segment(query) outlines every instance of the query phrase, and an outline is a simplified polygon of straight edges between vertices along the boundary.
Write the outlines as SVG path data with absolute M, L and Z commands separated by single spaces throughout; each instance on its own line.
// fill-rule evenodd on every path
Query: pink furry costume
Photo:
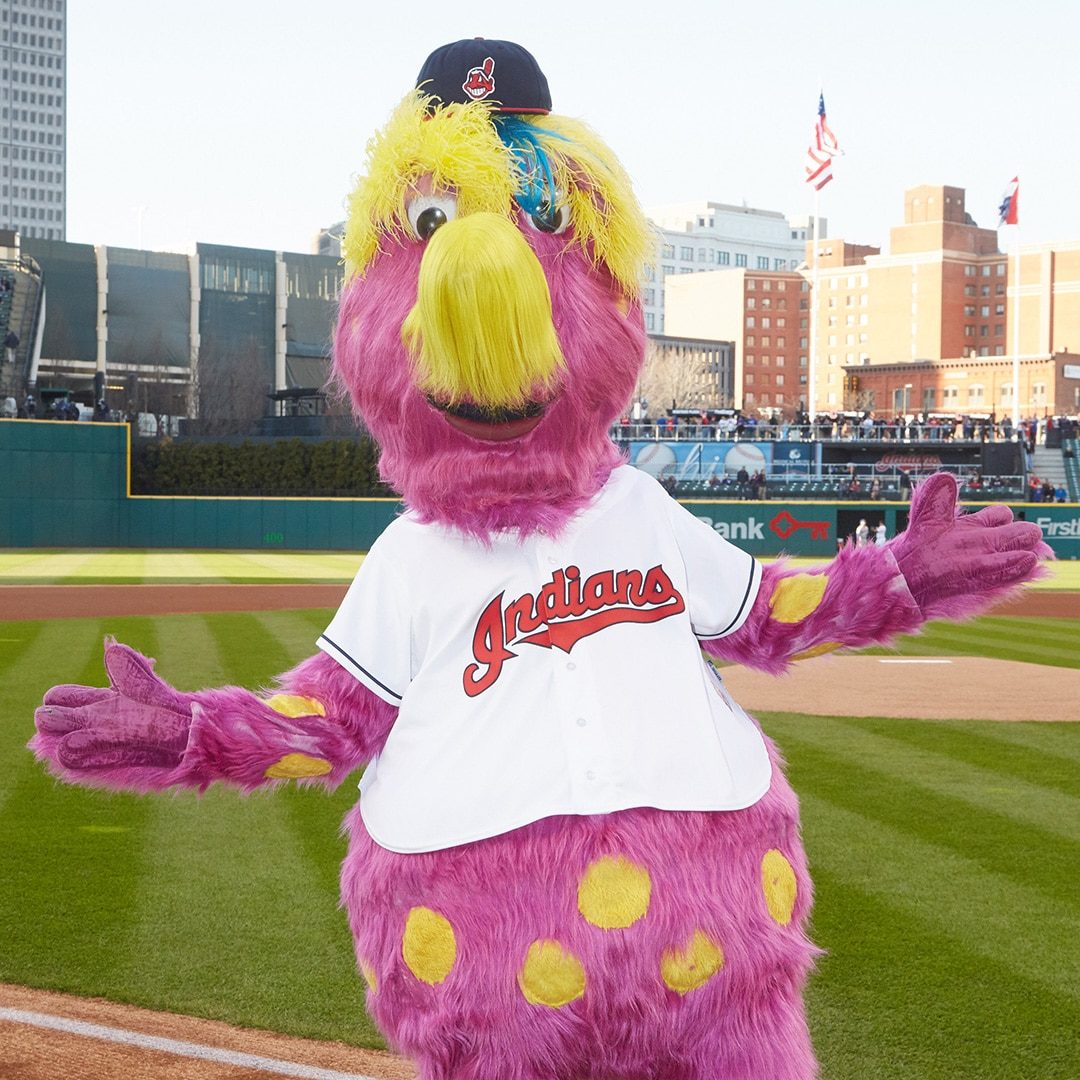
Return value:
M 618 164 L 585 125 L 548 114 L 547 84 L 531 56 L 512 43 L 476 40 L 443 47 L 370 149 L 369 173 L 353 197 L 345 249 L 350 271 L 335 342 L 334 373 L 382 448 L 382 469 L 410 509 L 376 544 L 319 650 L 263 694 L 232 687 L 180 694 L 155 675 L 152 661 L 113 641 L 105 647 L 109 688 L 54 687 L 37 713 L 33 750 L 62 779 L 137 792 L 226 781 L 246 790 L 291 779 L 335 787 L 368 762 L 363 799 L 346 820 L 351 837 L 341 888 L 372 1013 L 391 1043 L 416 1061 L 423 1080 L 803 1080 L 817 1074 L 800 995 L 816 950 L 804 934 L 812 891 L 799 835 L 798 808 L 775 749 L 725 694 L 700 652 L 781 674 L 792 661 L 840 647 L 881 643 L 932 618 L 971 616 L 1038 572 L 1041 531 L 999 506 L 961 517 L 953 479 L 939 474 L 915 491 L 908 531 L 884 547 L 846 548 L 829 565 L 801 574 L 778 562 L 762 568 L 677 506 L 648 478 L 625 467 L 606 433 L 633 393 L 646 343 L 635 293 L 652 241 Z M 637 709 L 630 685 L 647 701 L 678 674 L 680 709 Z M 575 749 L 579 731 L 597 757 L 595 769 Z

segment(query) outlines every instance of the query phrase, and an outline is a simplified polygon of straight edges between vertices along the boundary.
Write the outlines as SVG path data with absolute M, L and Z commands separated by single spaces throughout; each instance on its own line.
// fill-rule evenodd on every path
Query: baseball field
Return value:
M 337 827 L 357 795 L 351 783 L 331 795 L 292 788 L 243 798 L 229 789 L 144 798 L 73 789 L 52 781 L 24 748 L 42 692 L 58 682 L 102 683 L 101 642 L 107 632 L 158 659 L 158 671 L 182 690 L 227 683 L 256 687 L 307 655 L 361 558 L 342 554 L 0 552 L 0 661 L 5 697 L 0 723 L 0 1031 L 5 1048 L 0 1074 L 20 1080 L 84 1077 L 410 1076 L 407 1065 L 352 1049 L 382 1046 L 366 1015 L 344 915 L 337 909 L 337 870 L 345 849 Z M 729 669 L 723 675 L 784 751 L 802 804 L 805 836 L 817 892 L 812 935 L 825 952 L 807 993 L 812 1030 L 826 1080 L 942 1078 L 1064 1080 L 1080 1076 L 1080 723 L 1080 654 L 1080 563 L 1058 564 L 1023 604 L 961 626 L 937 624 L 889 652 L 822 658 L 778 683 Z M 166 1048 L 164 1040 L 218 1049 L 226 1056 Z M 144 1039 L 111 1040 L 103 1031 L 143 1033 Z

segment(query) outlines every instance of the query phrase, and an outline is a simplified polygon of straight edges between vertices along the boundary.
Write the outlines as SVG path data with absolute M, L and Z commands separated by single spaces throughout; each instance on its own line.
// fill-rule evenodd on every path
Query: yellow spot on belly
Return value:
M 790 923 L 797 893 L 797 885 L 795 873 L 788 859 L 778 849 L 769 849 L 761 860 L 761 877 L 764 896 L 769 913 L 775 922 L 785 926 Z
M 842 642 L 824 642 L 812 647 L 792 656 L 792 661 L 797 661 L 811 658 L 831 652 L 844 646 Z
M 581 997 L 585 991 L 586 979 L 583 965 L 573 954 L 567 951 L 555 940 L 537 940 L 530 945 L 523 965 L 517 977 L 519 986 L 526 1000 L 531 1004 L 558 1008 Z
M 406 920 L 402 946 L 403 957 L 408 968 L 420 980 L 435 986 L 440 983 L 449 975 L 456 959 L 456 939 L 452 926 L 444 916 L 426 907 L 414 907 L 410 911 Z
M 651 891 L 651 880 L 648 871 L 621 856 L 616 858 L 605 856 L 593 862 L 584 873 L 579 885 L 578 896 L 579 911 L 588 922 L 602 929 L 619 929 L 628 927 L 645 915 L 649 906 Z
M 362 976 L 372 994 L 377 992 L 377 978 L 376 973 L 372 965 L 361 959 L 359 964 Z
M 326 716 L 324 705 L 314 698 L 287 694 L 277 694 L 265 700 L 265 704 L 276 712 L 287 717 L 313 716 L 311 715 Z
M 671 989 L 682 995 L 701 986 L 722 969 L 725 960 L 722 948 L 700 930 L 696 930 L 684 948 L 666 950 L 662 955 L 660 969 L 664 983 Z
M 295 779 L 322 776 L 332 772 L 332 764 L 325 760 L 298 753 L 292 753 L 284 756 L 277 762 L 266 769 L 264 776 L 270 778 Z
M 829 577 L 825 574 L 797 574 L 783 579 L 775 586 L 769 601 L 772 619 L 781 623 L 792 623 L 799 622 L 811 613 L 820 603 L 826 588 Z

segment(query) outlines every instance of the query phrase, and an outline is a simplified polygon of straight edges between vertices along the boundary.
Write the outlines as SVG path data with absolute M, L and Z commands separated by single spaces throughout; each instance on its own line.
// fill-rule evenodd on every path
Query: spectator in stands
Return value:
M 37 406 L 35 398 L 33 394 L 27 394 L 24 405 L 25 410 L 28 418 L 36 418 Z
M 852 467 L 852 472 L 847 485 L 847 494 L 854 496 L 860 495 L 862 491 L 862 487 L 860 479 L 854 472 L 854 467 Z
M 967 487 L 972 490 L 979 490 L 983 487 L 981 474 L 977 470 L 966 482 Z
M 94 406 L 93 421 L 108 421 L 110 418 L 110 413 L 108 408 L 104 399 L 98 399 Z
M 881 496 L 881 487 L 880 480 L 876 477 L 874 477 L 871 483 L 869 491 L 869 498 L 872 500 L 880 500 Z
M 1042 486 L 1038 477 L 1034 475 L 1029 478 L 1028 487 L 1028 502 L 1042 502 Z
M 9 330 L 4 339 L 5 356 L 8 362 L 15 363 L 15 352 L 19 345 L 20 339 L 18 335 L 13 330 Z
M 764 500 L 766 496 L 766 478 L 764 470 L 759 470 L 752 476 L 751 485 L 753 492 L 753 497 L 758 500 Z
M 905 501 L 910 501 L 912 490 L 912 483 L 910 475 L 906 469 L 901 469 L 900 473 L 899 482 L 900 498 Z
M 750 497 L 749 492 L 749 487 L 750 475 L 743 465 L 738 471 L 736 478 L 739 498 L 746 499 Z
M 1055 491 L 1055 501 L 1059 503 L 1063 503 L 1067 501 L 1068 495 L 1064 485 L 1059 484 Z
M 870 530 L 864 517 L 860 520 L 855 532 L 856 546 L 860 548 L 866 547 L 868 543 Z
M 1055 498 L 1055 485 L 1048 479 L 1043 482 L 1042 489 L 1042 502 L 1053 502 Z
M 874 544 L 877 546 L 885 546 L 887 530 L 883 520 L 879 521 L 874 531 Z
M 17 404 L 15 398 L 10 396 L 5 398 L 0 408 L 0 417 L 7 419 L 12 419 L 17 418 L 18 412 Z

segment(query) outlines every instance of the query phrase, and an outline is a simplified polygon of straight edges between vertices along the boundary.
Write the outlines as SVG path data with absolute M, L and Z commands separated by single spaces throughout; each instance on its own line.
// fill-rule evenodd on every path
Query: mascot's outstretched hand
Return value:
M 1043 542 L 1041 528 L 1033 522 L 1014 521 L 1009 506 L 993 505 L 970 515 L 960 514 L 957 504 L 957 482 L 951 474 L 938 472 L 915 489 L 907 530 L 885 546 L 894 556 L 911 594 L 925 619 L 967 617 L 987 609 L 1014 588 L 1039 576 L 1038 560 L 1053 558 L 1052 550 Z
M 105 664 L 110 684 L 109 688 L 63 685 L 49 689 L 35 715 L 36 734 L 30 747 L 59 776 L 72 781 L 123 790 L 152 791 L 178 785 L 204 789 L 218 779 L 248 790 L 274 781 L 293 780 L 334 786 L 379 751 L 397 712 L 320 653 L 278 679 L 280 692 L 261 695 L 234 686 L 183 694 L 170 686 L 153 671 L 154 661 L 112 639 L 105 640 Z

